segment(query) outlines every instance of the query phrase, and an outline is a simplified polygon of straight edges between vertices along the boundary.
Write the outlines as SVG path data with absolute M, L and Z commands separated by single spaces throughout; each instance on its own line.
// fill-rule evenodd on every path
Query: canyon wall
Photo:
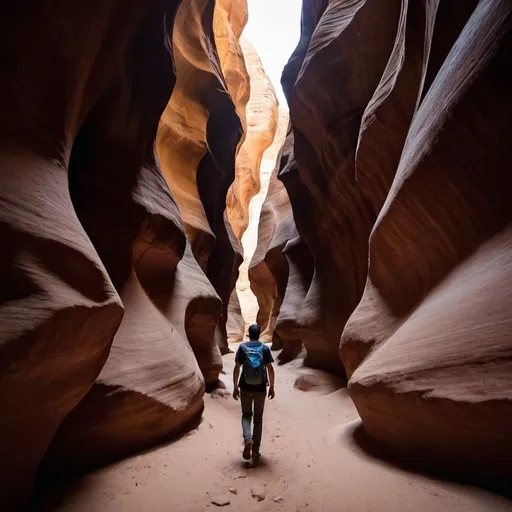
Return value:
M 277 133 L 279 116 L 278 103 L 274 89 L 262 66 L 261 60 L 249 42 L 242 38 L 240 42 L 250 80 L 250 97 L 246 109 L 246 136 L 237 155 L 235 165 L 235 178 L 228 192 L 226 203 L 226 215 L 235 237 L 240 242 L 249 224 L 249 206 L 252 199 L 260 190 L 260 179 L 263 157 L 274 143 L 280 144 Z M 245 321 L 242 315 L 240 303 L 235 287 L 229 301 L 228 321 L 227 330 L 228 339 L 232 341 L 240 341 L 245 333 Z M 245 265 L 240 271 L 245 272 Z
M 262 66 L 261 60 L 252 46 L 247 40 L 241 39 L 241 46 L 250 80 L 250 96 L 246 110 L 246 119 L 247 125 L 246 136 L 236 157 L 236 164 L 235 179 L 228 192 L 227 205 L 227 215 L 235 236 L 240 241 L 249 223 L 249 202 L 260 189 L 260 167 L 264 153 L 273 142 L 278 123 L 278 104 L 274 89 Z
M 271 193 L 267 200 L 275 218 L 269 222 L 262 216 L 259 261 L 267 261 L 264 271 L 251 274 L 263 324 L 274 315 L 274 337 L 305 343 L 308 363 L 348 377 L 349 392 L 360 413 L 366 434 L 390 451 L 435 470 L 470 477 L 507 478 L 512 472 L 512 445 L 508 439 L 512 426 L 512 206 L 507 196 L 510 185 L 509 119 L 512 113 L 512 76 L 508 70 L 512 58 L 511 3 L 503 0 L 451 1 L 303 0 L 301 40 L 283 73 L 282 82 L 290 106 L 291 128 L 277 175 L 287 189 L 295 224 L 281 239 L 274 234 L 284 230 L 287 215 L 277 216 Z M 294 247 L 302 247 L 300 286 L 295 278 Z
M 205 388 L 216 388 L 222 364 L 220 349 L 227 350 L 225 323 L 229 298 L 234 287 L 242 250 L 226 216 L 226 196 L 235 176 L 235 161 L 247 126 L 245 111 L 251 89 L 239 40 L 248 15 L 245 2 L 201 0 L 131 2 L 115 0 L 83 6 L 74 0 L 56 7 L 51 1 L 38 0 L 29 11 L 13 4 L 1 23 L 5 74 L 2 82 L 0 144 L 0 243 L 2 247 L 0 319 L 0 508 L 8 510 L 28 498 L 37 473 L 84 471 L 168 440 L 200 418 Z
M 243 318 L 237 322 L 233 321 L 234 316 L 229 319 L 229 328 L 228 335 L 230 340 L 234 342 L 240 341 L 247 333 L 247 327 L 257 321 L 258 311 L 258 303 L 251 288 L 253 285 L 249 278 L 250 268 L 253 262 L 253 258 L 256 252 L 262 253 L 261 243 L 266 243 L 266 237 L 258 239 L 258 229 L 265 229 L 260 224 L 260 216 L 271 182 L 275 183 L 276 162 L 280 154 L 286 135 L 289 118 L 288 108 L 278 107 L 277 126 L 272 144 L 263 152 L 259 171 L 260 189 L 250 202 L 249 207 L 249 222 L 246 230 L 243 234 L 242 240 L 244 247 L 244 260 L 239 269 L 239 278 L 237 282 L 236 290 L 233 294 L 230 307 L 239 310 L 241 315 L 243 308 Z M 261 339 L 268 342 L 270 338 L 267 333 L 271 331 L 259 319 L 262 329 Z
M 271 176 L 267 195 L 263 204 L 259 221 L 258 244 L 249 267 L 249 277 L 252 290 L 258 301 L 257 323 L 261 326 L 263 339 L 272 340 L 272 350 L 282 350 L 278 357 L 280 362 L 287 362 L 299 354 L 303 346 L 297 331 L 297 319 L 305 294 L 300 295 L 300 290 L 307 290 L 311 281 L 312 261 L 306 262 L 298 268 L 297 264 L 303 254 L 306 259 L 311 254 L 300 238 L 296 229 L 288 194 L 283 184 L 278 178 L 278 171 L 293 159 L 293 134 L 289 129 Z
M 225 216 L 226 198 L 229 188 L 235 177 L 235 157 L 246 126 L 246 106 L 249 99 L 250 85 L 243 55 L 238 41 L 247 20 L 247 7 L 245 2 L 237 3 L 227 0 L 215 3 L 203 0 L 190 3 L 190 11 L 185 10 L 186 3 L 182 4 L 176 23 L 173 41 L 174 56 L 177 78 L 175 90 L 163 114 L 157 136 L 157 151 L 164 175 L 182 214 L 186 232 L 195 260 L 205 273 L 221 301 L 220 318 L 216 321 L 213 335 L 222 353 L 228 352 L 226 326 L 228 302 L 235 285 L 239 266 L 242 260 L 242 248 Z M 210 17 L 210 26 L 204 27 L 205 14 Z M 216 57 L 212 58 L 212 43 L 217 50 Z

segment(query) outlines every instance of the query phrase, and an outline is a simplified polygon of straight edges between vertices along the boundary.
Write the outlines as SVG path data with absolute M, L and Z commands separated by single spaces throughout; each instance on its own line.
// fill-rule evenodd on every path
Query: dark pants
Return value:
M 249 439 L 253 439 L 253 452 L 258 453 L 260 448 L 262 433 L 263 414 L 266 395 L 266 392 L 254 392 L 241 390 L 240 392 L 242 412 L 242 425 L 244 442 Z M 254 430 L 251 436 L 251 420 L 254 415 Z

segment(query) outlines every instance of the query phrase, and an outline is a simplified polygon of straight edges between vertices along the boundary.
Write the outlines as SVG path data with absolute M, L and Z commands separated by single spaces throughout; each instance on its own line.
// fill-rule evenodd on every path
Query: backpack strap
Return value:
M 259 346 L 255 347 L 248 347 L 244 341 L 240 346 L 246 357 L 248 353 L 251 349 L 256 350 L 261 353 L 260 354 L 263 360 L 264 358 L 263 354 L 263 350 L 264 344 L 260 341 L 258 340 L 260 344 Z

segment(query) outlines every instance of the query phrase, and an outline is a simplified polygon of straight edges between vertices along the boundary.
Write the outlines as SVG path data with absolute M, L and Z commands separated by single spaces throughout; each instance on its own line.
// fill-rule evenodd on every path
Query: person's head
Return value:
M 260 328 L 258 324 L 253 324 L 249 326 L 248 333 L 250 340 L 258 340 L 260 335 Z

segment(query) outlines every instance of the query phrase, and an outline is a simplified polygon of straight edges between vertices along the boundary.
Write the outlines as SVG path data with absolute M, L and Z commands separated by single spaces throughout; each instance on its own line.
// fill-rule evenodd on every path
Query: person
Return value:
M 255 323 L 248 328 L 249 341 L 240 344 L 235 357 L 235 366 L 233 376 L 234 391 L 232 396 L 236 400 L 241 397 L 242 421 L 242 427 L 244 443 L 243 458 L 247 460 L 251 459 L 251 450 L 254 463 L 259 459 L 262 434 L 263 414 L 268 385 L 269 385 L 268 396 L 272 400 L 275 396 L 274 386 L 275 376 L 272 364 L 274 360 L 270 350 L 266 345 L 259 341 L 260 327 Z M 254 430 L 251 435 L 251 421 L 252 417 L 254 421 Z

